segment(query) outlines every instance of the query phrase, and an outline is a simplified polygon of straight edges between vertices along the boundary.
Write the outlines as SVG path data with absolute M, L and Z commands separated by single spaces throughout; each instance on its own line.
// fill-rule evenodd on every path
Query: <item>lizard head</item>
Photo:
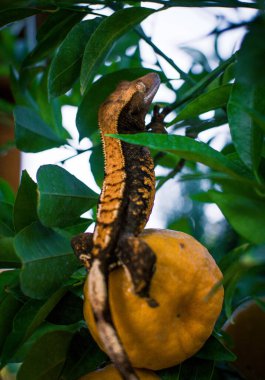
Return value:
M 146 111 L 147 111 L 159 87 L 160 83 L 160 79 L 157 73 L 150 73 L 132 82 L 135 88 L 135 93 L 132 98 L 131 102 L 135 103 L 140 102 L 142 107 L 146 109 Z M 133 104 L 130 105 L 133 106 Z
M 127 100 L 121 112 L 118 125 L 119 133 L 130 133 L 137 132 L 145 130 L 145 117 L 153 99 L 158 89 L 160 84 L 160 80 L 159 76 L 155 73 L 150 73 L 146 75 L 135 80 L 131 82 L 121 82 L 117 89 L 123 94 L 122 98 Z

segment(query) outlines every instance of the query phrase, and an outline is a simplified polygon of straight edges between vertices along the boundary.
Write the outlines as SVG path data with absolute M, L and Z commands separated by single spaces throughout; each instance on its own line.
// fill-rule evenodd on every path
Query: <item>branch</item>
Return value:
M 152 42 L 151 38 L 147 37 L 140 27 L 136 28 L 135 29 L 136 33 L 148 44 L 152 47 L 154 51 L 168 62 L 180 75 L 181 79 L 185 80 L 191 84 L 197 83 L 193 80 L 193 79 L 178 67 L 172 59 L 171 59 L 164 53 Z

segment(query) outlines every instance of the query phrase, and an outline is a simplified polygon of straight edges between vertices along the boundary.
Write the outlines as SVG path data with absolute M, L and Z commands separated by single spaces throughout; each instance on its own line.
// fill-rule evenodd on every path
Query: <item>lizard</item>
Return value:
M 138 378 L 123 347 L 112 320 L 108 300 L 108 272 L 117 265 L 122 265 L 131 278 L 134 291 L 139 297 L 144 297 L 151 307 L 157 306 L 156 301 L 152 299 L 149 293 L 151 280 L 155 269 L 156 256 L 151 249 L 139 236 L 148 221 L 154 203 L 155 185 L 154 163 L 148 148 L 127 143 L 106 135 L 111 134 L 128 134 L 152 131 L 152 123 L 147 128 L 145 124 L 145 118 L 152 101 L 160 85 L 160 77 L 155 73 L 150 73 L 131 82 L 125 81 L 121 82 L 114 91 L 99 108 L 98 119 L 103 148 L 104 162 L 104 180 L 98 204 L 95 228 L 93 234 L 83 233 L 72 239 L 72 246 L 75 252 L 88 271 L 89 296 L 99 335 L 107 353 L 124 380 L 137 380 Z

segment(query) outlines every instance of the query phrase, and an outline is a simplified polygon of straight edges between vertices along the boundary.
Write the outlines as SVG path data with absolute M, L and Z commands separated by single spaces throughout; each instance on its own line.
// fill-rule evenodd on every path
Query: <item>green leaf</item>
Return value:
M 98 74 L 103 76 L 111 72 L 118 71 L 127 68 L 127 69 L 141 67 L 142 62 L 139 45 L 140 37 L 133 28 L 118 39 L 113 45 L 110 51 L 109 51 L 104 65 L 99 68 Z
M 256 297 L 254 297 L 254 299 L 256 303 L 261 309 L 265 314 L 265 301 L 263 299 Z
M 10 269 L 16 267 L 20 267 L 20 262 L 16 254 L 14 247 L 14 241 L 12 237 L 3 237 L 1 238 L 0 239 L 0 267 L 3 268 L 8 268 Z
M 40 77 L 40 80 L 36 84 L 34 95 L 37 103 L 38 104 L 39 114 L 45 123 L 51 128 L 52 128 L 55 133 L 66 142 L 65 140 L 71 138 L 71 137 L 67 131 L 62 125 L 62 111 L 61 113 L 62 104 L 58 98 L 49 99 L 48 90 L 48 67 Z
M 100 144 L 93 147 L 92 150 L 89 161 L 90 163 L 91 170 L 96 183 L 101 188 L 103 183 L 104 177 L 104 160 L 102 144 Z
M 9 292 L 10 294 L 10 288 L 19 282 L 19 270 L 7 270 L 0 272 L 0 302 Z
M 98 69 L 106 57 L 114 42 L 120 37 L 134 26 L 142 21 L 155 11 L 153 9 L 134 7 L 119 10 L 110 16 L 104 19 L 89 40 L 86 46 L 82 63 L 81 72 L 81 92 L 84 93 L 88 85 L 92 80 Z
M 26 107 L 20 106 L 16 106 L 14 112 L 15 122 L 15 126 L 16 144 L 19 149 L 26 152 L 37 152 L 52 148 L 57 147 L 65 143 L 65 141 L 55 134 L 55 133 L 40 117 L 33 109 Z
M 7 338 L 4 348 L 2 356 L 2 364 L 5 365 L 11 359 L 21 346 L 35 331 L 38 328 L 62 297 L 66 291 L 66 289 L 62 288 L 55 293 L 45 302 L 31 299 L 24 304 L 16 315 L 13 322 L 13 329 Z
M 41 10 L 30 8 L 18 8 L 14 9 L 7 9 L 0 12 L 0 28 L 4 26 L 7 26 L 8 24 L 18 20 L 20 20 L 42 12 Z
M 13 219 L 13 207 L 14 207 L 12 203 L 0 201 L 0 221 L 3 223 L 12 231 L 14 230 Z
M 255 246 L 250 248 L 245 254 L 240 257 L 240 263 L 246 268 L 250 268 L 263 265 L 265 264 L 265 245 L 263 244 L 261 245 Z
M 1 302 L 0 305 L 0 350 L 1 350 L 5 342 L 6 338 L 12 329 L 13 318 L 21 306 L 21 303 L 10 294 L 7 294 Z
M 196 357 L 203 359 L 219 361 L 232 361 L 236 360 L 236 355 L 233 353 L 222 344 L 217 338 L 212 335 L 206 342 L 202 348 L 196 355 Z
M 228 193 L 223 193 L 215 191 L 210 191 L 209 194 L 213 202 L 215 202 L 234 229 L 249 241 L 257 244 L 265 242 L 265 236 L 264 232 L 265 226 L 265 202 L 261 200 L 249 198 L 239 193 L 232 194 Z
M 169 219 L 169 222 L 168 220 L 166 228 L 169 229 L 177 231 L 181 231 L 191 235 L 194 234 L 194 229 L 192 225 L 192 221 L 191 218 L 190 218 L 183 216 L 180 219 L 178 216 L 178 219 Z
M 0 222 L 0 237 L 10 237 L 14 236 L 15 233 L 13 229 L 11 229 L 8 225 L 1 221 Z
M 57 325 L 67 325 L 76 323 L 84 320 L 83 313 L 83 300 L 81 296 L 78 296 L 73 293 L 71 288 L 60 300 L 56 305 L 51 312 L 48 317 L 48 322 Z
M 101 351 L 93 339 L 90 335 L 87 329 L 81 329 L 81 332 L 76 333 L 71 344 L 65 365 L 63 370 L 62 377 L 65 380 L 74 380 L 89 373 L 89 372 L 94 371 L 100 367 L 100 365 L 108 360 L 106 354 Z
M 203 360 L 194 357 L 187 360 L 175 367 L 168 369 L 163 370 L 158 373 L 162 380 L 212 380 L 214 375 L 214 369 L 215 365 L 214 361 Z
M 41 221 L 45 226 L 54 227 L 59 227 L 72 226 L 77 221 L 78 221 L 81 214 L 88 210 L 96 204 L 99 196 L 83 183 L 64 169 L 55 165 L 44 165 L 37 171 L 37 180 L 39 188 L 39 193 L 38 214 Z
M 23 88 L 21 84 L 21 77 L 13 67 L 11 65 L 10 70 L 10 86 L 15 102 L 16 105 L 25 106 L 31 108 L 31 107 L 36 109 L 37 105 L 35 100 L 29 92 L 28 89 Z M 13 111 L 16 110 L 14 106 Z
M 246 112 L 246 113 L 250 115 L 252 119 L 256 124 L 258 126 L 263 130 L 263 133 L 265 133 L 265 115 L 255 110 L 248 107 L 244 107 L 244 109 Z
M 37 212 L 37 186 L 35 182 L 31 178 L 28 174 L 26 170 L 23 170 L 21 180 L 20 186 L 18 190 L 15 202 L 14 209 L 14 222 L 15 228 L 17 232 L 38 219 Z
M 15 199 L 14 192 L 9 183 L 2 178 L 0 178 L 0 201 L 8 202 L 9 203 L 13 204 Z
M 184 136 L 160 134 L 144 133 L 139 134 L 126 135 L 111 135 L 111 136 L 133 144 L 142 145 L 162 151 L 173 153 L 185 159 L 197 162 L 200 162 L 215 170 L 223 172 L 235 177 L 239 175 L 241 168 L 221 153 L 212 148 L 206 144 Z
M 173 120 L 170 124 L 178 121 L 187 119 L 192 118 L 201 114 L 218 108 L 225 107 L 228 101 L 232 86 L 231 84 L 227 84 L 216 88 L 201 95 L 197 97 L 185 106 L 182 111 L 178 114 L 177 118 Z
M 94 221 L 93 219 L 79 218 L 75 223 L 74 225 L 65 227 L 64 230 L 64 231 L 68 232 L 71 236 L 77 235 L 80 233 L 84 232 Z
M 13 286 L 18 280 L 19 271 L 18 270 L 6 271 L 0 273 L 0 352 L 8 335 L 12 329 L 13 318 L 21 306 L 21 302 L 15 298 L 10 292 L 9 294 L 9 288 Z
M 21 287 L 23 292 L 30 297 L 36 299 L 42 299 L 50 296 L 66 281 L 76 268 L 78 263 L 72 251 L 69 239 L 50 229 L 43 226 L 39 223 L 35 222 L 18 233 L 15 238 L 15 247 L 17 254 L 23 263 L 21 274 Z
M 148 73 L 153 71 L 153 70 L 142 68 L 135 68 L 133 69 L 125 69 L 121 70 L 105 75 L 92 84 L 84 96 L 79 106 L 76 118 L 76 124 L 79 132 L 80 140 L 85 137 L 90 137 L 93 133 L 98 132 L 98 111 L 100 106 L 111 92 L 113 92 L 117 86 L 119 82 L 124 80 L 131 81 Z M 159 75 L 163 74 L 158 72 Z
M 265 70 L 263 62 L 265 61 L 265 48 L 264 44 L 265 34 L 265 22 L 263 17 L 259 17 L 252 21 L 249 25 L 249 31 L 245 36 L 242 43 L 241 47 L 237 54 L 236 73 L 236 77 L 239 82 L 243 84 L 252 86 L 255 85 L 265 85 Z
M 48 86 L 50 96 L 58 96 L 68 91 L 79 77 L 80 73 L 82 59 L 85 47 L 91 35 L 99 24 L 101 20 L 99 17 L 92 20 L 87 20 L 77 24 L 68 34 L 59 48 L 57 53 L 54 57 L 50 66 Z
M 186 83 L 179 89 L 181 89 L 185 88 L 186 90 L 183 95 L 182 94 L 181 99 L 177 99 L 173 104 L 171 104 L 172 108 L 178 107 L 201 93 L 206 87 L 213 83 L 213 82 L 219 75 L 225 71 L 228 66 L 232 64 L 235 60 L 236 54 L 234 53 L 230 58 L 225 61 L 224 61 L 217 67 L 209 73 L 203 76 L 196 84 L 191 87 L 189 85 L 187 89 L 186 89 L 187 85 Z
M 48 17 L 48 18 L 39 30 L 37 37 L 38 42 L 35 48 L 30 53 L 26 58 L 23 64 L 23 68 L 24 68 L 42 60 L 48 56 L 61 42 L 65 37 L 69 30 L 78 22 L 85 16 L 82 12 L 76 12 L 64 9 L 60 9 Z
M 49 380 L 58 378 L 63 367 L 69 346 L 73 335 L 72 331 L 55 331 L 46 334 L 39 339 L 33 346 L 26 357 L 18 373 L 17 378 L 19 380 Z
M 204 70 L 205 71 L 209 72 L 211 71 L 211 67 L 209 65 L 208 60 L 205 54 L 201 51 L 195 48 L 190 47 L 186 46 L 180 46 L 180 49 L 184 51 L 186 53 L 192 58 L 193 64 L 198 64 L 202 66 Z
M 262 271 L 259 270 L 264 267 L 265 261 L 265 245 L 251 246 L 248 244 L 244 244 L 230 252 L 220 261 L 220 267 L 224 275 L 223 284 L 225 288 L 225 297 L 224 308 L 227 318 L 231 317 L 235 303 L 235 297 L 238 297 L 238 291 L 239 293 L 239 299 L 242 299 L 242 293 L 240 296 L 240 286 L 248 290 L 243 291 L 243 296 L 251 296 L 251 289 L 254 284 L 254 291 L 253 295 L 259 293 L 259 285 L 263 295 L 263 288 L 264 283 Z M 248 288 L 248 284 L 250 285 L 250 289 Z
M 80 321 L 77 323 L 75 323 L 71 325 L 60 325 L 52 324 L 48 322 L 43 322 L 33 333 L 26 341 L 17 351 L 13 357 L 12 356 L 12 360 L 16 363 L 20 363 L 24 361 L 28 354 L 32 349 L 33 346 L 44 336 L 50 333 L 56 333 L 61 331 L 66 332 L 72 332 L 73 334 L 77 331 L 84 327 L 84 321 Z M 57 376 L 55 379 L 57 380 Z
M 264 111 L 265 101 L 265 93 L 264 86 L 252 86 L 236 82 L 233 86 L 227 110 L 230 129 L 234 145 L 241 159 L 249 169 L 256 171 L 260 161 L 263 141 L 263 134 L 260 128 L 255 123 L 245 109 L 245 107 L 253 108 L 255 110 L 262 112 Z

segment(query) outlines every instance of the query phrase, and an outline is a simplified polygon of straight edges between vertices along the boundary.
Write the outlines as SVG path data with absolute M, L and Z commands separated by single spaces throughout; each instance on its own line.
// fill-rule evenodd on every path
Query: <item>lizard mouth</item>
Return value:
M 148 91 L 145 97 L 144 96 L 144 101 L 146 104 L 151 102 L 155 95 L 159 87 L 160 83 L 160 79 L 158 75 L 155 75 L 154 78 L 155 79 L 154 82 Z

